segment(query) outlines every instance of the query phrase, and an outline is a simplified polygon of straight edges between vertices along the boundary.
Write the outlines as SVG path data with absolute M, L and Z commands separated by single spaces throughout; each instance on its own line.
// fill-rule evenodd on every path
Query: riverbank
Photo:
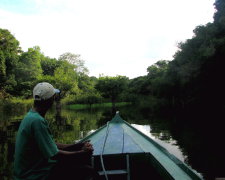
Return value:
M 95 108 L 99 108 L 103 107 L 105 108 L 110 107 L 108 108 L 112 107 L 112 103 L 98 103 L 96 104 L 92 104 L 91 106 L 88 104 L 76 104 L 68 105 L 66 106 L 70 109 L 78 109 L 76 110 L 80 109 Z M 129 102 L 119 102 L 115 104 L 117 106 L 115 107 L 120 107 L 132 104 Z
M 18 110 L 22 108 L 24 109 L 31 108 L 33 104 L 33 99 L 25 99 L 15 98 L 11 98 L 9 99 L 5 99 L 0 101 L 0 110 L 7 111 L 15 108 L 16 106 L 17 108 Z M 60 104 L 63 106 L 64 106 L 69 109 L 82 109 L 95 108 L 108 107 L 108 108 L 112 107 L 112 103 L 108 102 L 109 103 L 100 103 L 92 104 L 91 106 L 88 104 L 72 104 L 68 105 L 64 103 Z M 117 108 L 118 107 L 129 105 L 132 103 L 130 102 L 118 102 L 115 104 Z M 19 107 L 21 108 L 18 109 L 18 107 Z
M 0 111 L 3 111 L 7 113 L 8 112 L 12 112 L 12 110 L 18 112 L 24 110 L 25 110 L 32 107 L 33 101 L 32 99 L 25 99 L 15 98 L 11 98 L 9 99 L 1 99 L 0 104 Z

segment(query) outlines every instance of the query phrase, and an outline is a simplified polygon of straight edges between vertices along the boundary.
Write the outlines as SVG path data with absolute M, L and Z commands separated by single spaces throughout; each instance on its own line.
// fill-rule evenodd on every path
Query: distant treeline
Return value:
M 152 113 L 157 112 L 168 114 L 176 112 L 190 114 L 212 112 L 223 112 L 225 109 L 225 88 L 223 84 L 225 76 L 225 0 L 216 0 L 215 7 L 214 22 L 199 26 L 194 29 L 194 37 L 178 44 L 179 50 L 176 52 L 173 61 L 161 60 L 147 68 L 148 75 L 130 79 L 124 76 L 109 77 L 109 76 L 92 77 L 88 76 L 88 71 L 79 55 L 68 53 L 64 53 L 57 59 L 48 57 L 43 54 L 38 46 L 31 48 L 26 52 L 21 50 L 18 40 L 6 29 L 0 29 L 0 98 L 4 99 L 14 97 L 30 98 L 32 95 L 32 88 L 37 82 L 46 81 L 51 83 L 62 91 L 61 95 L 66 103 L 70 104 L 77 103 L 81 103 L 92 104 L 110 100 L 113 104 L 120 101 L 127 101 L 135 103 L 139 107 Z

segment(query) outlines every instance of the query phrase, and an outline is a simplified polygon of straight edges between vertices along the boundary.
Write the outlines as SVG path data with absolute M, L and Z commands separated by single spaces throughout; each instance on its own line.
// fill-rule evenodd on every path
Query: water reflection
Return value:
M 181 150 L 177 145 L 177 141 L 173 139 L 168 131 L 157 133 L 153 131 L 152 130 L 150 125 L 145 125 L 131 124 L 131 125 L 139 130 L 151 138 L 163 147 L 169 152 L 174 155 L 183 162 L 185 162 L 185 159 L 186 157 Z
M 14 150 L 15 146 L 15 134 L 19 126 L 20 122 L 19 120 L 15 118 L 11 118 L 11 119 L 7 116 L 2 116 L 0 117 L 5 119 L 0 119 L 0 179 L 3 180 L 11 180 L 12 175 L 12 171 L 13 165 L 12 166 Z
M 225 177 L 225 156 L 224 154 L 225 150 L 221 145 L 224 139 L 223 132 L 218 130 L 218 127 L 210 128 L 204 128 L 192 126 L 182 122 L 180 124 L 175 121 L 168 118 L 161 118 L 153 116 L 147 112 L 140 110 L 136 107 L 130 106 L 120 107 L 114 110 L 115 111 L 119 110 L 122 118 L 134 126 L 153 139 L 181 160 L 189 164 L 193 168 L 204 175 L 206 179 L 215 179 L 215 177 Z M 71 143 L 86 136 L 103 125 L 115 115 L 110 108 L 104 108 L 76 110 L 67 109 L 64 107 L 58 112 L 53 109 L 46 115 L 46 118 L 49 122 L 50 128 L 52 131 L 55 141 L 65 143 Z M 13 159 L 15 139 L 16 133 L 20 123 L 28 109 L 17 107 L 6 113 L 4 111 L 0 112 L 0 180 L 12 180 Z

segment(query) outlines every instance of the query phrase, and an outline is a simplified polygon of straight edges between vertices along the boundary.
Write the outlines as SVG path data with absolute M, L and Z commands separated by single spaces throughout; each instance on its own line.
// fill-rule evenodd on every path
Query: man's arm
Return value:
M 70 151 L 76 151 L 81 150 L 83 146 L 87 143 L 89 143 L 89 141 L 87 141 L 83 143 L 69 144 L 56 143 L 57 147 L 59 150 Z
M 81 150 L 84 145 L 84 143 L 69 144 L 56 143 L 57 147 L 59 150 L 70 151 L 76 151 Z
M 57 154 L 51 158 L 57 160 L 67 158 L 73 157 L 77 156 L 82 155 L 85 153 L 86 153 L 86 152 L 82 150 L 80 151 L 72 151 L 74 152 L 67 151 L 59 150 Z
M 85 155 L 91 155 L 93 153 L 93 149 L 92 145 L 88 142 L 86 142 L 82 144 L 82 148 L 80 150 L 74 151 L 60 150 L 60 148 L 58 152 L 54 157 L 53 155 L 52 159 L 56 159 L 56 160 L 68 158 L 75 157 L 77 157 Z M 69 145 L 60 144 L 58 145 L 65 148 L 63 149 L 66 149 L 75 145 L 77 145 L 79 144 L 75 144 Z M 80 146 L 80 143 L 79 145 Z
M 66 148 L 71 146 L 73 144 L 68 144 L 56 143 L 58 149 L 61 150 L 65 149 Z

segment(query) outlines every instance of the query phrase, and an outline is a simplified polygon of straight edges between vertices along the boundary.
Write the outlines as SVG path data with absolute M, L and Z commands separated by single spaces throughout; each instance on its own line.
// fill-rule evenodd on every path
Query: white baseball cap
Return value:
M 59 89 L 55 89 L 50 83 L 44 82 L 40 82 L 42 83 L 39 83 L 34 87 L 33 92 L 33 98 L 36 100 L 46 100 L 50 98 L 55 94 L 60 92 L 60 90 Z

